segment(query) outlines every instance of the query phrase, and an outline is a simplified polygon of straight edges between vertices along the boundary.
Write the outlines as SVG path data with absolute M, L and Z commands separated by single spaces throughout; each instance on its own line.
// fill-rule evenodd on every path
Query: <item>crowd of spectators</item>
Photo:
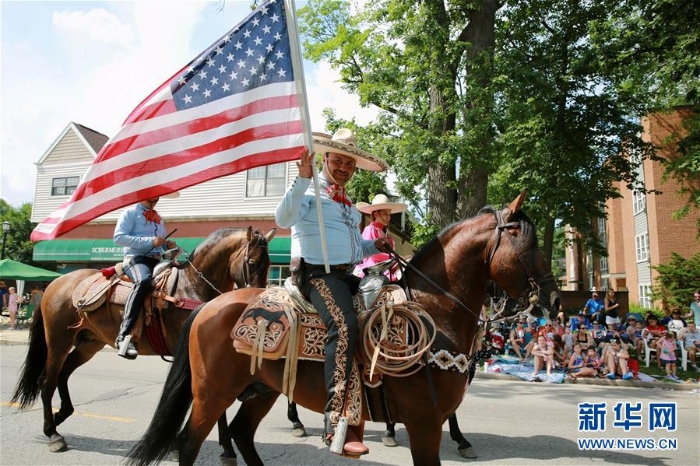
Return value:
M 605 293 L 605 300 L 601 300 L 595 291 L 577 316 L 566 320 L 561 312 L 553 323 L 538 324 L 520 317 L 510 328 L 505 324 L 493 325 L 485 335 L 482 345 L 497 354 L 513 354 L 522 363 L 533 364 L 533 376 L 545 370 L 548 376 L 555 369 L 565 370 L 570 381 L 582 377 L 599 377 L 631 379 L 635 376 L 630 368 L 630 359 L 637 355 L 644 355 L 646 345 L 655 350 L 658 368 L 665 369 L 666 377 L 671 380 L 677 380 L 678 363 L 683 347 L 687 352 L 690 370 L 698 371 L 696 356 L 700 349 L 700 333 L 694 320 L 686 321 L 687 317 L 695 318 L 694 313 L 700 309 L 700 292 L 696 292 L 688 314 L 682 315 L 680 309 L 674 309 L 671 315 L 660 320 L 651 311 L 641 320 L 631 314 L 623 321 L 613 289 Z

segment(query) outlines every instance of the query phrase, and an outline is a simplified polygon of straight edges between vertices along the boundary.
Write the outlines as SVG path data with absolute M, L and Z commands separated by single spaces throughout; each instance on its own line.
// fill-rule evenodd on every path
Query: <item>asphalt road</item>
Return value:
M 457 414 L 463 430 L 479 454 L 478 461 L 461 459 L 444 426 L 442 458 L 444 465 L 460 465 L 477 462 L 492 465 L 528 465 L 533 464 L 588 465 L 593 463 L 678 466 L 697 465 L 700 452 L 697 434 L 700 430 L 700 395 L 697 390 L 671 390 L 583 385 L 556 385 L 476 378 Z M 159 398 L 168 365 L 155 357 L 141 357 L 133 362 L 120 359 L 113 351 L 102 351 L 94 359 L 74 373 L 69 382 L 76 413 L 58 428 L 70 446 L 64 453 L 50 453 L 43 433 L 41 405 L 37 403 L 30 411 L 18 412 L 9 402 L 27 346 L 0 346 L 0 465 L 118 465 L 146 428 Z M 320 441 L 322 416 L 302 409 L 300 415 L 310 435 L 304 438 L 292 438 L 286 415 L 286 401 L 281 397 L 258 431 L 256 438 L 258 449 L 266 465 L 409 465 L 411 461 L 405 429 L 399 428 L 397 434 L 401 447 L 388 448 L 381 445 L 382 424 L 368 423 L 366 439 L 371 453 L 355 463 L 330 454 Z M 628 439 L 669 438 L 677 442 L 676 450 L 584 451 L 579 448 L 576 440 L 581 437 L 603 437 Z M 677 430 L 648 432 L 647 405 L 658 402 L 675 402 L 677 406 Z M 599 433 L 579 433 L 579 403 L 607 403 L 607 431 Z M 634 428 L 628 433 L 613 426 L 613 404 L 620 402 L 642 402 L 644 428 Z M 204 444 L 197 461 L 198 465 L 218 465 L 219 449 L 213 432 Z M 56 394 L 54 406 L 59 402 Z

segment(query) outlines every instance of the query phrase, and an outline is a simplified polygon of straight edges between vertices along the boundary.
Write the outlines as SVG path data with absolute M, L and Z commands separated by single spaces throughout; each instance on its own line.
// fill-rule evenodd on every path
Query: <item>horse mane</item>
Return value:
M 514 238 L 514 245 L 517 250 L 526 250 L 533 246 L 537 248 L 537 239 L 534 226 L 530 219 L 523 210 L 518 210 L 510 221 L 518 221 L 521 229 L 521 234 Z M 494 216 L 497 211 L 491 206 L 485 206 L 474 216 L 455 222 L 445 227 L 434 237 L 420 248 L 413 257 L 412 261 L 422 259 L 420 258 L 430 252 L 434 243 L 438 242 L 440 237 L 454 228 L 464 223 L 488 214 Z
M 190 260 L 194 261 L 197 256 L 198 251 L 204 250 L 209 248 L 211 244 L 214 244 L 229 236 L 234 231 L 246 232 L 248 228 L 230 227 L 222 227 L 209 234 L 190 254 Z

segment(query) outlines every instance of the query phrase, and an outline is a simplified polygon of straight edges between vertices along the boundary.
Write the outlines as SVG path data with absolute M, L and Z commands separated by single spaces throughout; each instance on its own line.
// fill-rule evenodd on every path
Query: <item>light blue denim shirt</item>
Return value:
M 140 255 L 157 255 L 165 251 L 162 246 L 155 248 L 151 247 L 154 236 L 166 237 L 166 231 L 164 222 L 156 223 L 147 221 L 143 214 L 147 210 L 140 202 L 126 209 L 121 213 L 114 230 L 113 241 L 117 244 L 123 246 L 124 259 Z
M 291 246 L 291 257 L 301 256 L 308 264 L 324 264 L 314 187 L 310 179 L 297 177 L 284 195 L 275 212 L 276 223 L 283 228 L 291 228 L 292 239 Z M 329 184 L 322 174 L 319 174 L 321 204 L 330 265 L 360 263 L 363 257 L 379 253 L 372 240 L 362 239 L 360 228 L 361 214 L 355 207 L 334 201 L 328 197 L 327 190 Z

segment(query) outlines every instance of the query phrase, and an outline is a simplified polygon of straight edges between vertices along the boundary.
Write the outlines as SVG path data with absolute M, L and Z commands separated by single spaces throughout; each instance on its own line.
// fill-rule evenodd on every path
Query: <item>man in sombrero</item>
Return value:
M 352 274 L 354 267 L 365 257 L 384 251 L 387 244 L 386 238 L 366 240 L 361 237 L 359 226 L 362 217 L 347 195 L 345 188 L 357 168 L 375 171 L 387 170 L 388 166 L 383 160 L 356 147 L 354 133 L 348 129 L 340 129 L 332 136 L 314 132 L 314 151 L 322 155 L 322 171 L 319 175 L 320 201 L 326 238 L 330 273 L 326 273 L 322 248 L 320 225 L 314 188 L 312 184 L 314 154 L 303 153 L 297 165 L 299 173 L 277 207 L 275 217 L 279 227 L 291 228 L 292 241 L 291 250 L 292 257 L 302 257 L 300 292 L 312 302 L 324 322 L 327 332 L 324 369 L 327 400 L 325 411 L 324 440 L 330 445 L 341 417 L 347 417 L 349 424 L 342 455 L 357 456 L 370 452 L 362 442 L 364 427 L 361 409 L 361 383 L 358 370 L 352 359 L 359 336 L 357 318 L 353 306 L 352 296 L 357 292 L 360 278 Z

